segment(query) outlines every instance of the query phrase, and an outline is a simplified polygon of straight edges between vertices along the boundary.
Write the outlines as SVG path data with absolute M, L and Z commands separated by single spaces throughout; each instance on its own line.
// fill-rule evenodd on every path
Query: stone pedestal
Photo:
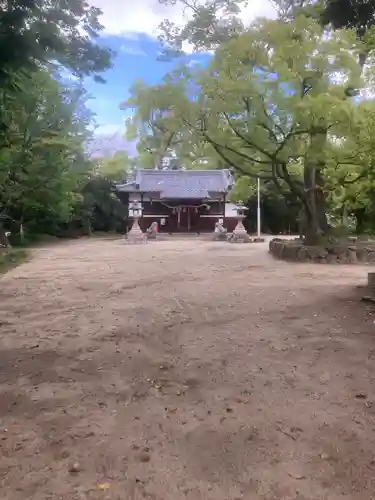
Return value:
M 132 244 L 146 243 L 147 241 L 147 237 L 142 231 L 139 225 L 138 219 L 135 219 L 132 227 L 126 237 L 126 242 Z
M 233 243 L 246 243 L 251 241 L 249 236 L 244 226 L 243 227 L 242 219 L 239 219 L 237 224 L 231 236 L 228 240 L 229 241 Z

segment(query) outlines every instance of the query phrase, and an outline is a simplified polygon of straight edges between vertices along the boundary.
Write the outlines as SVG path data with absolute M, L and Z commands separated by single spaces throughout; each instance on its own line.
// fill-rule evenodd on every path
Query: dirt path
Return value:
M 122 241 L 94 240 L 37 250 L 34 260 L 0 278 L 0 499 L 5 500 L 181 500 L 268 500 L 375 499 L 375 324 L 371 309 L 359 302 L 355 286 L 365 282 L 367 268 L 291 265 L 270 259 L 264 245 L 240 245 L 186 240 L 157 242 L 142 246 L 125 246 Z

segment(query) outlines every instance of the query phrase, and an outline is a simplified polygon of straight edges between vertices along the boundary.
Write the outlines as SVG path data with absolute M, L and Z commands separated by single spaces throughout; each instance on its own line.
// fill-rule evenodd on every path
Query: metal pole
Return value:
M 261 236 L 261 219 L 260 200 L 260 179 L 258 176 L 257 181 L 257 237 L 260 238 Z

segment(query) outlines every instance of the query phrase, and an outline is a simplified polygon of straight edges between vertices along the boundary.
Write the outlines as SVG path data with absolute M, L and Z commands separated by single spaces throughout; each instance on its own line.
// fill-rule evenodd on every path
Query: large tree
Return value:
M 166 75 L 164 79 L 160 85 L 150 86 L 141 81 L 136 82 L 130 89 L 130 97 L 122 106 L 133 110 L 133 115 L 127 120 L 127 139 L 132 140 L 137 140 L 138 166 L 145 168 L 153 168 L 160 165 L 165 156 L 177 157 L 180 164 L 188 168 L 195 168 L 203 165 L 207 168 L 215 168 L 221 163 L 221 159 L 216 153 L 210 144 L 201 140 L 201 137 L 188 127 L 184 126 L 179 117 L 174 112 L 176 104 L 180 104 L 180 98 L 184 99 L 187 91 L 187 83 L 191 76 L 190 68 L 178 67 L 173 73 Z
M 8 130 L 6 135 L 7 141 L 5 146 L 0 149 L 0 212 L 20 224 L 29 221 L 43 218 L 45 214 L 54 214 L 55 221 L 67 219 L 74 205 L 74 193 L 77 189 L 81 175 L 85 175 L 89 167 L 84 151 L 84 143 L 88 136 L 87 128 L 90 122 L 90 114 L 84 104 L 85 96 L 83 89 L 62 87 L 47 71 L 36 71 L 24 78 L 31 83 L 28 93 L 22 92 L 16 98 L 5 91 L 0 92 L 3 113 L 7 115 Z
M 97 42 L 102 27 L 99 21 L 101 12 L 84 0 L 59 0 L 53 1 L 31 0 L 0 0 L 0 26 L 1 30 L 0 51 L 0 212 L 2 221 L 15 218 L 20 221 L 34 217 L 41 219 L 46 212 L 56 221 L 67 217 L 75 203 L 74 194 L 80 171 L 90 167 L 84 152 L 84 143 L 87 138 L 88 126 L 92 118 L 85 105 L 85 94 L 79 83 L 66 86 L 58 75 L 63 69 L 74 74 L 79 79 L 90 75 L 101 81 L 100 73 L 111 65 L 111 51 Z
M 185 24 L 179 25 L 166 20 L 160 25 L 160 39 L 164 43 L 166 51 L 169 55 L 175 55 L 181 53 L 184 43 L 188 43 L 196 50 L 216 49 L 220 44 L 243 33 L 247 27 L 242 20 L 241 10 L 249 5 L 248 0 L 158 0 L 159 3 L 176 7 L 185 14 Z M 364 39 L 375 23 L 375 1 L 369 0 L 270 0 L 280 20 L 291 21 L 301 12 L 315 18 L 324 26 L 328 26 L 337 29 L 345 28 L 354 29 L 358 37 Z
M 58 63 L 80 76 L 97 75 L 111 65 L 111 51 L 102 47 L 96 42 L 102 27 L 99 21 L 101 11 L 93 7 L 85 0 L 56 0 L 52 1 L 40 0 L 1 0 L 0 5 L 0 26 L 2 35 L 0 42 L 0 86 L 16 72 L 22 69 L 34 70 L 47 62 Z
M 247 5 L 248 0 L 159 0 L 160 3 L 168 5 L 177 6 L 183 14 L 186 14 L 186 23 L 181 26 L 166 19 L 160 26 L 160 33 L 159 37 L 164 46 L 164 57 L 169 57 L 178 55 L 182 53 L 186 42 L 196 50 L 210 50 L 215 49 L 222 43 L 227 41 L 234 36 L 241 34 L 244 30 L 244 26 L 239 14 L 242 7 Z
M 246 173 L 273 177 L 276 183 L 280 178 L 303 203 L 309 235 L 313 240 L 317 234 L 327 232 L 324 174 L 328 163 L 337 152 L 333 140 L 345 138 L 352 133 L 350 129 L 359 119 L 357 105 L 348 97 L 347 88 L 357 88 L 360 84 L 360 68 L 356 57 L 361 48 L 349 32 L 336 32 L 329 37 L 324 36 L 320 26 L 299 15 L 294 23 L 287 24 L 276 21 L 258 23 L 246 34 L 235 39 L 218 51 L 212 66 L 200 81 L 203 91 L 202 100 L 199 104 L 199 125 L 202 134 L 231 165 L 238 169 L 237 158 L 247 161 Z M 341 148 L 337 164 L 348 163 L 347 149 Z M 363 155 L 349 160 L 363 168 Z M 298 167 L 301 171 L 301 180 L 292 175 Z
M 342 184 L 355 182 L 357 178 L 366 176 L 372 166 L 368 160 L 373 151 L 371 137 L 374 129 L 371 114 L 353 100 L 349 90 L 361 86 L 361 67 L 358 63 L 358 54 L 364 49 L 352 32 L 338 30 L 327 37 L 319 25 L 303 16 L 298 16 L 294 22 L 268 21 L 254 23 L 250 30 L 218 48 L 209 69 L 193 74 L 186 74 L 171 94 L 166 83 L 164 97 L 168 97 L 168 106 L 163 109 L 162 120 L 181 135 L 208 144 L 222 160 L 243 175 L 271 179 L 283 190 L 287 186 L 303 205 L 306 219 L 305 231 L 311 242 L 316 240 L 318 236 L 329 231 L 326 214 L 326 194 L 334 178 Z M 154 100 L 154 115 L 159 117 L 158 102 Z M 160 85 L 157 90 L 159 97 L 164 89 Z

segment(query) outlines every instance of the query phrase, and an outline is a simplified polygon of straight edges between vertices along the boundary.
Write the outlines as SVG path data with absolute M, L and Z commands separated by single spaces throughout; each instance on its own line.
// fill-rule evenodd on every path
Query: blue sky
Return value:
M 131 112 L 130 110 L 123 111 L 118 108 L 129 96 L 129 89 L 133 82 L 140 78 L 150 85 L 160 82 L 164 75 L 176 65 L 176 61 L 162 62 L 158 60 L 158 54 L 160 50 L 160 45 L 156 39 L 146 34 L 125 34 L 119 35 L 107 35 L 101 37 L 101 43 L 115 50 L 116 54 L 113 67 L 102 75 L 106 80 L 107 84 L 100 84 L 90 80 L 84 84 L 92 98 L 89 102 L 89 106 L 97 115 L 98 128 L 96 133 L 108 135 L 125 131 L 124 120 Z M 203 64 L 208 58 L 208 54 L 191 54 L 184 56 L 183 61 L 187 64 Z
M 190 12 L 182 9 L 179 1 L 174 4 L 165 0 L 88 0 L 92 5 L 101 9 L 102 13 L 100 20 L 103 26 L 100 42 L 108 46 L 117 52 L 113 67 L 103 75 L 107 82 L 103 85 L 97 84 L 90 80 L 85 85 L 92 97 L 89 105 L 96 114 L 98 127 L 96 131 L 97 140 L 93 147 L 94 151 L 105 151 L 111 154 L 119 149 L 126 148 L 130 154 L 135 154 L 135 144 L 129 145 L 121 137 L 125 132 L 124 120 L 132 111 L 121 111 L 118 106 L 129 97 L 128 91 L 131 85 L 140 78 L 150 84 L 158 83 L 167 72 L 172 69 L 176 62 L 158 62 L 158 54 L 160 47 L 157 37 L 159 24 L 167 19 L 179 26 L 184 25 L 189 19 Z M 257 17 L 273 17 L 275 11 L 269 0 L 252 0 L 241 11 L 242 19 L 246 24 Z M 187 54 L 183 61 L 188 64 L 203 63 L 207 61 L 208 55 L 191 53 L 190 47 L 185 45 L 184 49 Z M 194 0 L 199 4 L 203 4 L 205 0 Z

